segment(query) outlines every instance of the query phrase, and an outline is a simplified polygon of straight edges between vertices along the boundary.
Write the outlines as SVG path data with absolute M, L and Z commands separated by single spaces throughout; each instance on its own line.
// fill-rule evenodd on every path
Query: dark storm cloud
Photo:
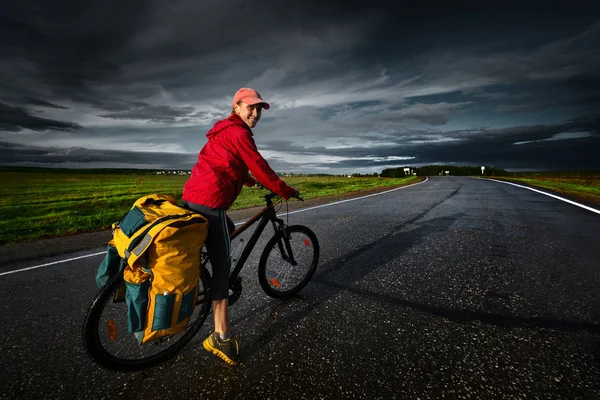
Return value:
M 449 115 L 454 112 L 456 116 L 456 111 L 473 103 L 472 102 L 454 103 L 444 103 L 430 104 L 418 103 L 395 112 L 390 113 L 386 118 L 397 121 L 410 120 L 421 122 L 430 125 L 442 125 L 448 122 Z
M 142 152 L 95 150 L 77 147 L 69 148 L 58 148 L 17 145 L 0 141 L 0 158 L 8 165 L 20 165 L 58 167 L 67 165 L 74 166 L 83 166 L 91 164 L 117 168 L 137 167 L 162 169 L 182 169 L 189 170 L 195 159 L 195 155 L 158 152 Z
M 551 103 L 529 103 L 531 104 L 511 105 L 502 105 L 497 107 L 496 110 L 501 112 L 508 113 L 518 113 L 527 111 L 538 110 L 546 108 L 555 104 Z
M 329 162 L 305 162 L 301 168 L 306 173 L 312 169 L 337 171 L 342 170 L 357 171 L 362 169 L 377 170 L 397 166 L 416 166 L 432 164 L 491 165 L 511 169 L 583 169 L 594 168 L 597 164 L 597 152 L 600 147 L 600 118 L 593 116 L 569 121 L 563 124 L 517 127 L 502 129 L 465 130 L 448 132 L 448 137 L 455 141 L 431 141 L 432 133 L 416 132 L 395 139 L 395 144 L 369 147 L 327 148 L 323 146 L 307 147 L 280 140 L 266 141 L 260 145 L 263 150 L 276 152 L 282 155 L 268 158 L 271 165 L 278 171 L 298 171 L 298 165 L 286 161 L 290 155 L 303 157 L 318 156 L 340 157 L 341 161 Z M 175 153 L 93 150 L 82 148 L 60 148 L 27 146 L 0 142 L 0 158 L 8 165 L 60 166 L 93 164 L 99 166 L 189 169 L 196 159 L 196 154 L 179 154 Z M 586 137 L 563 138 L 559 136 L 570 133 L 586 133 Z M 381 139 L 389 142 L 390 137 Z
M 19 131 L 24 129 L 28 129 L 36 131 L 53 130 L 72 130 L 82 128 L 78 124 L 39 117 L 32 115 L 25 109 L 0 102 L 0 130 L 13 131 Z
M 340 161 L 314 164 L 320 168 L 341 168 L 345 169 L 402 165 L 453 164 L 472 164 L 491 165 L 510 168 L 563 169 L 592 169 L 598 167 L 598 149 L 600 149 L 600 117 L 590 116 L 569 121 L 563 124 L 515 127 L 502 129 L 480 129 L 445 132 L 444 137 L 455 140 L 435 141 L 431 133 L 421 135 L 417 132 L 394 139 L 382 138 L 386 143 L 393 139 L 396 145 L 373 146 L 369 148 L 361 147 L 337 148 L 329 149 L 322 147 L 305 147 L 286 141 L 273 140 L 264 143 L 264 149 L 302 156 L 324 155 L 345 158 Z M 404 160 L 398 157 L 412 158 Z M 577 133 L 586 135 L 578 137 Z M 569 134 L 575 135 L 568 139 Z
M 43 90 L 51 92 L 56 95 L 71 96 L 77 92 L 91 94 L 88 84 L 109 79 L 118 72 L 118 68 L 110 59 L 110 55 L 122 48 L 136 28 L 134 15 L 143 18 L 145 8 L 142 1 L 119 2 L 117 7 L 109 2 L 40 1 L 38 2 L 14 2 L 2 5 L 0 16 L 0 31 L 5 39 L 1 42 L 4 55 L 3 66 L 22 66 L 21 71 L 14 71 L 3 79 L 3 85 L 13 89 L 7 80 L 18 75 L 19 83 L 34 82 L 42 85 Z
M 289 24 L 299 24 L 309 32 L 311 28 L 335 19 L 345 19 L 348 15 L 338 1 L 313 7 L 306 3 L 271 1 L 262 2 L 258 13 L 254 2 L 236 0 L 225 3 L 214 1 L 128 1 L 80 2 L 72 1 L 48 1 L 16 2 L 4 4 L 0 10 L 0 37 L 3 54 L 2 70 L 6 73 L 1 81 L 4 87 L 16 92 L 23 90 L 27 83 L 38 84 L 43 92 L 64 96 L 77 101 L 92 101 L 95 95 L 110 96 L 97 91 L 97 84 L 131 83 L 125 71 L 131 66 L 136 75 L 132 78 L 151 83 L 160 82 L 167 86 L 178 86 L 196 78 L 200 82 L 208 82 L 214 74 L 207 70 L 215 67 L 214 57 L 228 49 L 234 51 L 261 40 Z M 205 64 L 194 71 L 181 71 L 179 67 L 198 55 L 204 57 Z M 247 63 L 245 68 L 259 71 L 263 66 Z M 243 53 L 232 53 L 231 61 L 239 60 Z M 174 71 L 188 75 L 174 77 Z M 302 40 L 289 36 L 286 40 Z
M 24 99 L 24 103 L 28 105 L 40 106 L 43 107 L 59 109 L 69 109 L 66 107 L 64 107 L 50 102 L 45 100 L 31 97 L 28 97 Z
M 447 44 L 463 46 L 486 38 L 493 42 L 507 36 L 507 29 L 501 30 L 502 17 L 510 18 L 512 25 L 525 29 L 524 18 L 516 14 L 514 8 L 491 10 L 481 6 L 455 4 L 436 7 L 410 7 L 383 1 L 306 2 L 266 1 L 259 3 L 239 0 L 225 3 L 214 1 L 139 1 L 117 3 L 61 1 L 60 6 L 53 2 L 24 2 L 3 6 L 1 24 L 3 37 L 11 38 L 2 45 L 6 58 L 4 65 L 9 74 L 3 84 L 13 91 L 20 90 L 7 79 L 19 76 L 19 83 L 41 83 L 41 90 L 85 102 L 99 101 L 111 95 L 98 90 L 98 85 L 141 83 L 151 86 L 159 83 L 169 89 L 179 89 L 191 84 L 207 84 L 211 92 L 218 76 L 219 62 L 239 63 L 239 59 L 247 59 L 239 69 L 247 74 L 258 76 L 271 61 L 277 61 L 277 53 L 287 47 L 291 54 L 300 49 L 299 57 L 319 58 L 321 49 L 330 46 L 343 46 L 344 40 L 338 35 L 349 35 L 341 27 L 354 25 L 358 35 L 365 35 L 356 48 L 347 48 L 346 65 L 352 68 L 406 57 L 405 49 L 410 57 L 426 51 L 437 50 Z M 451 50 L 439 55 L 444 63 L 426 66 L 424 73 L 460 80 L 482 70 L 490 79 L 559 78 L 593 71 L 597 61 L 583 51 L 571 52 L 573 46 L 581 48 L 597 39 L 593 31 L 539 50 L 537 56 L 506 54 L 501 57 L 454 58 Z M 305 70 L 302 75 L 290 76 L 281 85 L 287 86 L 337 73 L 329 68 Z M 551 13 L 552 5 L 547 5 L 541 10 L 535 9 L 537 27 L 547 29 L 552 21 L 542 17 Z M 368 29 L 360 22 L 369 16 L 382 23 Z M 270 58 L 248 60 L 252 53 Z M 123 88 L 116 95 L 138 90 Z M 495 19 L 484 18 L 494 12 L 500 12 Z M 532 11 L 520 6 L 520 15 Z M 461 68 L 461 76 L 448 67 Z M 434 19 L 439 29 L 430 29 Z M 449 42 L 440 42 L 441 33 Z M 583 19 L 581 15 L 568 27 Z M 223 25 L 236 28 L 224 30 Z M 201 56 L 202 62 L 194 63 Z
M 445 144 L 439 143 L 419 146 L 416 150 L 416 162 L 427 163 L 437 159 L 441 162 L 456 164 L 467 163 L 469 159 L 471 163 L 493 165 L 514 169 L 522 168 L 551 169 L 590 169 L 597 168 L 598 162 L 597 152 L 600 147 L 600 118 L 595 116 L 579 119 L 560 124 L 549 126 L 516 127 L 507 129 L 486 130 L 482 132 L 455 132 L 453 136 L 465 139 Z M 586 133 L 586 137 L 578 137 L 577 133 Z M 570 134 L 575 136 L 569 139 L 564 137 Z
M 104 118 L 121 119 L 146 120 L 158 122 L 174 122 L 183 117 L 189 117 L 194 111 L 194 107 L 180 107 L 158 106 L 153 106 L 146 104 L 139 104 L 125 110 L 109 113 L 99 115 Z
M 385 1 L 292 1 L 144 0 L 91 2 L 36 0 L 4 3 L 0 7 L 0 131 L 5 131 L 4 140 L 18 141 L 22 130 L 45 131 L 44 143 L 52 144 L 52 130 L 77 130 L 77 135 L 60 134 L 61 146 L 101 142 L 99 134 L 115 148 L 137 147 L 144 137 L 152 137 L 156 147 L 172 141 L 173 149 L 200 146 L 204 133 L 216 119 L 226 115 L 231 95 L 240 86 L 254 86 L 272 99 L 272 110 L 263 116 L 257 137 L 274 153 L 286 152 L 314 157 L 325 156 L 349 158 L 335 163 L 308 160 L 304 167 L 372 168 L 404 162 L 393 157 L 414 157 L 421 162 L 481 162 L 482 157 L 517 165 L 552 165 L 557 159 L 572 162 L 577 158 L 556 157 L 559 147 L 582 153 L 581 160 L 590 160 L 589 149 L 596 145 L 597 129 L 584 127 L 573 118 L 600 112 L 600 16 L 597 6 L 560 2 L 528 3 L 442 2 L 438 5 Z M 41 148 L 48 158 L 102 162 L 116 155 L 109 151 L 48 149 Z M 547 140 L 572 129 L 592 133 L 587 137 Z M 132 152 L 133 162 L 143 163 L 144 155 Z M 273 161 L 285 167 L 285 154 Z M 201 134 L 182 134 L 197 127 Z M 305 146 L 290 145 L 301 138 Z M 127 164 L 125 155 L 118 161 Z

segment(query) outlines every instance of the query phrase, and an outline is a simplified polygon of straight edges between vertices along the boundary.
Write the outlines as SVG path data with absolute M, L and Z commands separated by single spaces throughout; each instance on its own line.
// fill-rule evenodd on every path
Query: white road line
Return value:
M 53 265 L 72 261 L 85 258 L 106 254 L 106 251 L 103 252 L 95 253 L 81 256 L 49 263 L 25 268 L 6 272 L 0 273 L 0 276 L 16 273 L 39 268 Z
M 324 207 L 340 204 L 347 202 L 352 201 L 363 199 L 370 197 L 384 194 L 388 193 L 413 186 L 427 182 L 428 178 L 424 179 L 426 180 L 420 182 L 405 186 L 377 193 L 359 197 L 355 198 L 338 201 L 317 206 L 298 210 L 287 213 L 282 213 L 278 214 L 279 216 L 284 215 L 291 214 L 308 211 Z M 106 251 L 102 252 L 91 254 L 45 264 L 25 268 L 17 270 L 0 273 L 0 276 L 21 272 L 44 267 L 72 261 L 85 258 L 106 254 Z M 234 224 L 237 225 L 242 225 L 245 221 Z
M 587 210 L 595 213 L 600 215 L 600 210 L 595 209 L 591 207 L 584 205 L 568 199 L 563 198 L 559 196 L 529 187 L 509 182 L 498 180 L 493 179 L 483 178 L 484 179 L 492 181 L 511 185 L 526 189 L 548 196 L 568 203 Z M 477 178 L 480 179 L 482 178 Z

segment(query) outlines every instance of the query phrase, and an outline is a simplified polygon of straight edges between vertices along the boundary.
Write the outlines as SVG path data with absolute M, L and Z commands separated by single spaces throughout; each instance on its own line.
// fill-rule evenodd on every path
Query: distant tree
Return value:
M 384 169 L 379 176 L 384 177 L 402 177 L 406 176 L 403 168 L 409 168 L 420 176 L 436 176 L 441 174 L 444 175 L 445 171 L 449 171 L 449 175 L 456 176 L 477 176 L 482 175 L 481 170 L 481 166 L 465 166 L 443 165 L 427 165 L 429 166 L 416 167 L 406 166 L 395 168 Z M 485 166 L 484 175 L 489 176 L 505 176 L 509 174 L 503 169 L 491 166 Z

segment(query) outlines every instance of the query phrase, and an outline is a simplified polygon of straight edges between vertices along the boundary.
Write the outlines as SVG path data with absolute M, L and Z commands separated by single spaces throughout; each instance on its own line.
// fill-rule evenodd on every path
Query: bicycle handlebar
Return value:
M 273 199 L 273 198 L 279 196 L 275 193 L 271 192 L 268 194 L 263 196 L 267 202 Z
M 279 195 L 273 192 L 270 192 L 270 193 L 264 196 L 263 196 L 267 202 L 271 201 L 274 197 L 280 197 Z M 296 192 L 297 195 L 291 197 L 294 198 L 295 198 L 301 201 L 305 201 L 299 196 L 299 192 Z

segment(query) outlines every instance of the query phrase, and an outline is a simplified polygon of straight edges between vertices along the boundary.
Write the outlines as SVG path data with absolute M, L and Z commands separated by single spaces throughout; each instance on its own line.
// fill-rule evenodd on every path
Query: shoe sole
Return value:
M 208 344 L 207 341 L 203 342 L 203 347 L 209 352 L 217 356 L 230 365 L 236 365 L 240 362 L 239 361 L 235 361 L 231 359 L 227 356 L 221 351 L 215 348 L 209 343 Z

